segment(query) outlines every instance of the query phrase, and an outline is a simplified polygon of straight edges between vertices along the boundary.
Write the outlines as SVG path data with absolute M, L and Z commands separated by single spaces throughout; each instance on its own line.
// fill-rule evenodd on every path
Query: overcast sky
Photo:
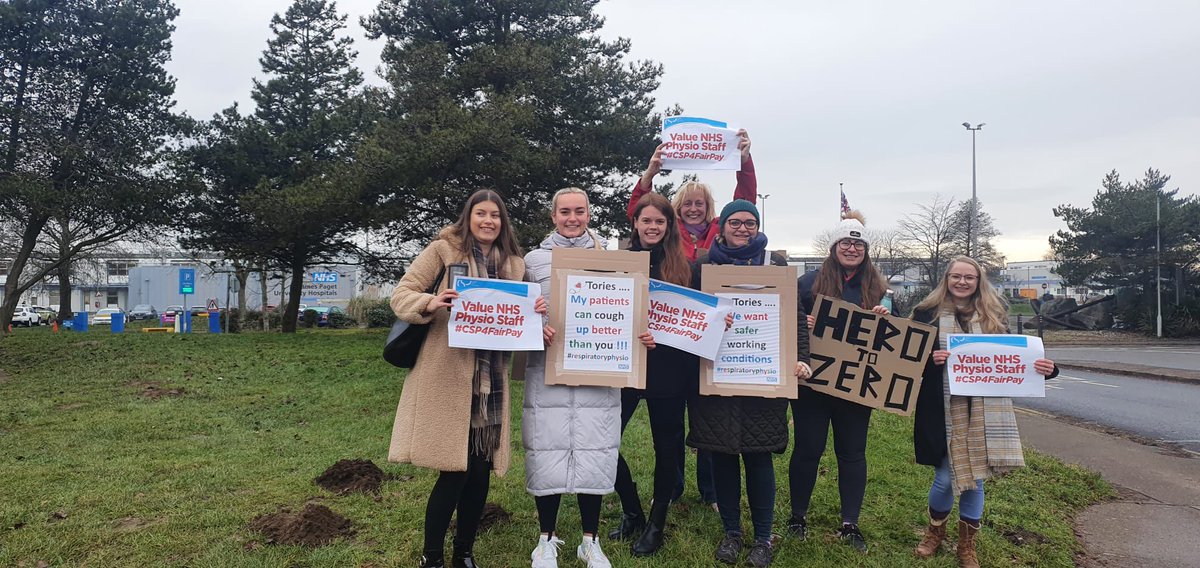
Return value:
M 971 189 L 971 135 L 960 123 L 986 123 L 977 140 L 979 199 L 1003 234 L 997 242 L 1010 261 L 1039 259 L 1048 249 L 1047 236 L 1064 226 L 1050 212 L 1058 204 L 1089 205 L 1105 173 L 1114 168 L 1129 182 L 1152 166 L 1172 176 L 1171 187 L 1193 196 L 1200 190 L 1200 6 L 1195 0 L 1132 2 L 1113 0 L 979 2 L 962 0 L 913 2 L 673 1 L 605 0 L 597 10 L 608 19 L 602 35 L 632 40 L 632 59 L 652 59 L 666 67 L 657 102 L 661 110 L 678 102 L 688 114 L 723 120 L 749 130 L 762 194 L 769 194 L 764 213 L 772 247 L 809 255 L 812 237 L 838 221 L 838 182 L 842 182 L 851 205 L 865 214 L 870 227 L 887 228 L 937 195 L 969 200 Z M 249 110 L 251 79 L 259 73 L 258 57 L 267 44 L 270 17 L 290 5 L 286 0 L 175 0 L 180 10 L 169 71 L 176 77 L 179 108 L 201 119 L 237 101 Z M 374 10 L 376 0 L 339 0 L 339 11 L 349 13 L 360 69 L 376 85 L 381 42 L 366 42 L 357 18 Z M 734 174 L 725 171 L 700 175 L 712 186 L 719 206 L 733 194 Z

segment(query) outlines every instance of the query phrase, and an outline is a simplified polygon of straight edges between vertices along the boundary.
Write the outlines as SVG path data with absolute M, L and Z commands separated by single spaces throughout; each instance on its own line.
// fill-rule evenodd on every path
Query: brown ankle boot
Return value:
M 959 538 L 957 552 L 958 563 L 960 568 L 980 568 L 977 558 L 976 547 L 976 537 L 979 527 L 971 525 L 965 521 L 959 520 Z
M 927 526 L 925 536 L 916 548 L 914 552 L 917 557 L 924 559 L 930 558 L 939 550 L 946 535 L 946 523 L 947 519 L 944 518 L 938 521 L 931 519 L 929 525 Z

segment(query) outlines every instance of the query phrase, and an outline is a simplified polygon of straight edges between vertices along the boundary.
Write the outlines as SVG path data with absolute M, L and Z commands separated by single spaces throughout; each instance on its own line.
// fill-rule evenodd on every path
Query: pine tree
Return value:
M 291 277 L 282 320 L 283 332 L 295 332 L 305 269 L 315 264 L 340 261 L 357 248 L 352 238 L 370 211 L 370 203 L 359 193 L 360 185 L 347 174 L 367 119 L 366 107 L 361 92 L 362 76 L 353 66 L 352 39 L 339 35 L 345 27 L 347 16 L 337 14 L 335 3 L 324 0 L 295 0 L 284 14 L 274 16 L 270 24 L 274 34 L 260 60 L 266 81 L 255 80 L 252 94 L 257 110 L 246 118 L 234 106 L 213 117 L 192 157 L 203 186 L 192 203 L 196 225 L 185 242 L 194 247 L 219 249 L 240 262 L 283 271 Z
M 373 38 L 387 38 L 383 59 L 390 85 L 384 119 L 363 151 L 364 179 L 388 206 L 382 219 L 396 241 L 426 241 L 457 216 L 467 195 L 479 188 L 492 188 L 503 194 L 521 239 L 527 246 L 539 242 L 550 229 L 548 199 L 558 189 L 575 185 L 589 190 L 593 205 L 593 226 L 603 231 L 626 226 L 625 209 L 630 184 L 654 148 L 660 118 L 653 110 L 653 96 L 663 69 L 653 62 L 626 62 L 631 42 L 624 39 L 605 41 L 597 36 L 604 20 L 593 12 L 596 0 L 516 0 L 494 3 L 459 0 L 384 0 L 364 24 Z

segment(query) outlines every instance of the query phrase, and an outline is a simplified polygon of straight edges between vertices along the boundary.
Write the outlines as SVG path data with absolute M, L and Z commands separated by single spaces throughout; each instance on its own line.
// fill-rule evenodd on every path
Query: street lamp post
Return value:
M 1156 194 L 1156 298 L 1157 314 L 1156 321 L 1156 333 L 1158 338 L 1162 338 L 1162 315 L 1161 306 L 1162 294 L 1161 263 L 1161 254 L 1160 223 L 1161 219 L 1160 214 L 1160 194 Z
M 766 206 L 767 198 L 769 198 L 769 194 L 757 194 L 757 197 L 762 203 L 760 214 L 762 218 L 760 224 L 760 230 L 765 231 L 765 222 Z
M 975 252 L 975 231 L 973 226 L 976 220 L 977 215 L 976 158 L 976 134 L 986 123 L 980 123 L 973 127 L 967 121 L 961 124 L 972 133 L 972 196 L 970 216 L 967 225 L 968 235 L 967 256 L 973 258 L 972 254 Z

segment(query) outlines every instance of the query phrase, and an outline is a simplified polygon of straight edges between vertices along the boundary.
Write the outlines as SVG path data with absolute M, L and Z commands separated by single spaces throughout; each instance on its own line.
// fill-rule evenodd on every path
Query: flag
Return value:
M 849 214 L 851 210 L 846 197 L 844 191 L 840 191 L 840 199 L 841 217 L 844 218 Z

